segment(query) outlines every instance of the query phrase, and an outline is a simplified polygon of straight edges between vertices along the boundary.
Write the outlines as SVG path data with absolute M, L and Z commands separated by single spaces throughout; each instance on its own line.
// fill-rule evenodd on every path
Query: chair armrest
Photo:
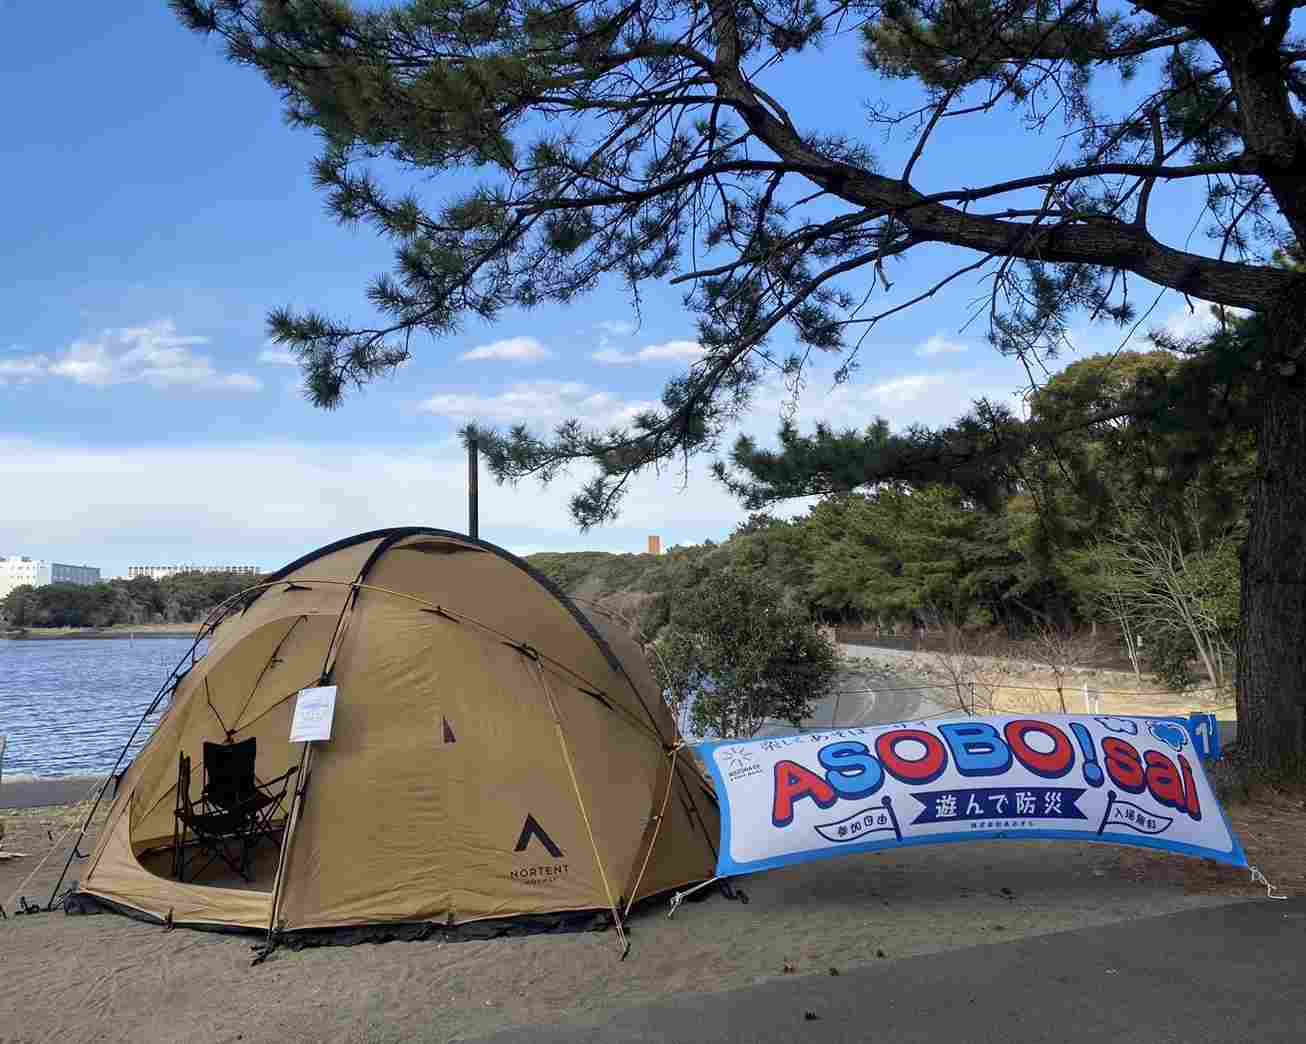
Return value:
M 268 788 L 285 781 L 298 772 L 298 765 L 291 768 L 286 772 L 279 776 L 266 781 L 256 780 L 257 785 L 261 788 Z

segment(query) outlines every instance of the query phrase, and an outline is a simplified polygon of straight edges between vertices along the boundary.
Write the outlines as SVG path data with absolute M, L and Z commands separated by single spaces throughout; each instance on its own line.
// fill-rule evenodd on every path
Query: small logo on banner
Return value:
M 843 843 L 866 840 L 870 836 L 878 834 L 892 834 L 897 840 L 901 840 L 901 832 L 890 799 L 886 796 L 881 804 L 874 805 L 832 823 L 815 825 L 816 832 L 826 840 L 837 843 Z
M 764 770 L 761 765 L 755 763 L 755 753 L 743 747 L 732 747 L 721 750 L 721 757 L 725 763 L 728 779 L 732 782 L 749 776 L 762 774 Z
M 1032 787 L 1018 788 L 972 788 L 915 793 L 910 795 L 923 806 L 921 813 L 912 821 L 912 825 L 957 821 L 1000 819 L 1039 819 L 1086 820 L 1087 816 L 1075 805 L 1085 792 L 1084 788 Z
M 559 859 L 564 856 L 561 850 L 536 820 L 532 814 L 528 814 L 525 820 L 514 851 L 519 852 L 525 851 L 532 837 L 537 839 L 554 859 Z
M 1180 724 L 1168 721 L 1153 721 L 1148 723 L 1148 730 L 1154 738 L 1164 743 L 1176 751 L 1182 751 L 1187 745 L 1188 741 L 1187 730 Z
M 1129 801 L 1117 798 L 1113 791 L 1109 791 L 1107 809 L 1098 831 L 1099 836 L 1107 827 L 1118 826 L 1144 834 L 1157 835 L 1165 832 L 1174 823 L 1174 817 L 1160 814 L 1146 809 Z

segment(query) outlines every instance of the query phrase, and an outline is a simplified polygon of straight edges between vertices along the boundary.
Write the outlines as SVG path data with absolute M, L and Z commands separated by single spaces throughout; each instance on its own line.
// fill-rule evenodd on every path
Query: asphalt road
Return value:
M 882 676 L 882 686 L 874 680 L 836 685 L 838 689 L 869 688 L 871 692 L 827 698 L 816 703 L 812 716 L 803 723 L 803 729 L 828 728 L 835 726 L 885 724 L 958 712 L 956 704 L 945 684 L 937 683 L 930 687 L 911 691 L 923 681 L 908 674 Z M 841 643 L 838 648 L 841 655 L 851 660 L 865 659 L 883 663 L 912 656 L 911 650 L 854 643 Z M 1220 719 L 1218 723 L 1222 750 L 1231 747 L 1237 738 L 1237 721 Z M 759 737 L 790 734 L 795 730 L 787 723 L 769 723 L 758 732 Z
M 41 779 L 25 778 L 5 778 L 0 784 L 0 809 L 18 809 L 54 805 L 73 804 L 84 800 L 103 777 L 77 777 Z
M 524 1027 L 482 1039 L 489 1044 L 584 1044 L 588 1042 L 755 1044 L 858 1044 L 882 1041 L 897 1044 L 1075 1044 L 1117 1040 L 1166 1044 L 1299 1043 L 1306 1038 L 1306 899 L 1253 901 L 889 962 L 834 975 L 800 977 L 722 993 L 688 995 L 647 1006 L 616 1011 L 601 1024 Z
M 838 693 L 815 702 L 812 715 L 801 724 L 805 730 L 846 726 L 884 724 L 938 715 L 947 712 L 950 708 L 934 701 L 946 691 L 941 685 L 927 689 L 917 688 L 919 682 L 908 674 L 868 674 L 864 677 L 850 676 L 837 681 L 835 688 Z M 877 658 L 884 650 L 863 646 L 840 644 L 840 653 L 851 658 Z M 765 724 L 757 733 L 757 738 L 792 734 L 796 729 L 786 721 Z

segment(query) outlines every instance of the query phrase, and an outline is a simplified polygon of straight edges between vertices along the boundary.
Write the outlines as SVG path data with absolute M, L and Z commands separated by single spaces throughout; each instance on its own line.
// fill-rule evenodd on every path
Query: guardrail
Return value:
M 901 651 L 925 653 L 945 653 L 949 651 L 945 637 L 938 634 L 928 634 L 921 640 L 908 635 L 884 635 L 871 630 L 835 627 L 835 641 L 844 644 Z M 1039 657 L 1034 643 L 1022 640 L 989 638 L 983 648 L 973 651 L 978 655 L 1038 663 Z M 1124 654 L 1112 649 L 1087 658 L 1075 666 L 1083 668 L 1128 671 L 1132 672 L 1132 665 Z M 1102 644 L 1111 645 L 1108 638 Z

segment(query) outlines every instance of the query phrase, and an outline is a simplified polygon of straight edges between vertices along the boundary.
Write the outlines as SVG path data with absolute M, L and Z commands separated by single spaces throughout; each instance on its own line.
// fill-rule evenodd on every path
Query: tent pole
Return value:
M 283 893 L 282 884 L 285 870 L 288 864 L 289 853 L 298 821 L 307 782 L 313 743 L 305 742 L 297 771 L 294 797 L 283 835 L 271 901 L 267 943 L 263 946 L 254 948 L 260 953 L 253 963 L 258 964 L 270 954 L 275 945 L 277 913 Z
M 208 620 L 198 631 L 187 653 L 182 656 L 143 714 L 124 745 L 107 777 L 100 786 L 94 802 L 84 821 L 59 877 L 55 884 L 45 909 L 52 910 L 58 891 L 66 877 L 74 859 L 79 856 L 86 858 L 79 852 L 79 847 L 102 800 L 108 785 L 115 777 L 132 744 L 151 714 L 155 711 L 165 695 L 174 689 L 186 672 L 178 673 L 188 656 L 192 658 L 192 669 L 194 665 L 193 655 L 199 644 L 212 633 Z
M 295 795 L 284 831 L 273 892 L 266 945 L 254 948 L 258 953 L 253 963 L 258 965 L 275 950 L 277 917 L 284 890 L 283 879 L 306 791 L 311 777 L 311 761 L 313 745 L 311 741 L 304 744 L 297 776 Z M 337 659 L 346 634 L 352 621 L 360 589 L 368 573 L 380 556 L 403 536 L 399 533 L 393 533 L 380 542 L 360 569 L 343 601 L 333 634 L 327 649 L 318 685 L 331 684 Z
M 566 742 L 559 710 L 545 679 L 542 665 L 537 657 L 533 657 L 540 685 L 553 718 L 563 758 L 570 777 L 582 816 L 595 856 L 600 878 L 614 918 L 614 925 L 622 951 L 622 961 L 627 956 L 631 943 L 626 935 L 617 903 L 613 896 L 590 820 Z

